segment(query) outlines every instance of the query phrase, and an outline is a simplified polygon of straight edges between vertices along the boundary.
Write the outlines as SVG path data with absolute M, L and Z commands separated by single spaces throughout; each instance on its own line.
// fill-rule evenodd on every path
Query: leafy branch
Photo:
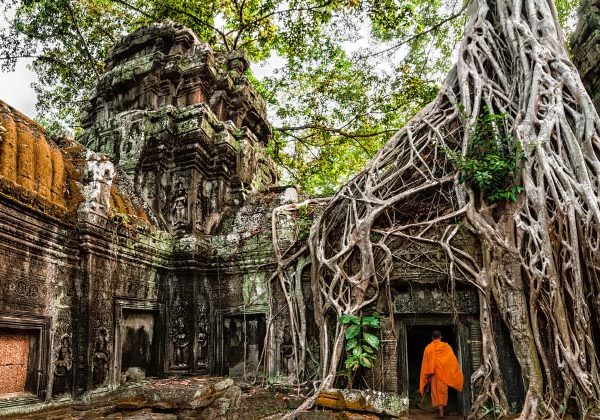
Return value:
M 344 362 L 344 366 L 348 373 L 349 381 L 348 386 L 352 386 L 352 379 L 355 373 L 360 367 L 371 368 L 376 357 L 376 353 L 380 347 L 380 338 L 372 332 L 380 329 L 380 315 L 374 312 L 372 315 L 360 317 L 350 314 L 345 314 L 341 316 L 339 320 L 341 324 L 348 326 L 345 333 L 346 343 L 345 348 L 347 356 Z
M 519 193 L 523 191 L 523 187 L 517 184 L 517 170 L 520 162 L 524 157 L 520 143 L 513 144 L 512 136 L 506 132 L 505 127 L 506 114 L 495 114 L 485 107 L 483 111 L 478 117 L 469 137 L 469 144 L 466 154 L 451 151 L 447 149 L 446 151 L 456 169 L 461 173 L 460 182 L 465 183 L 480 191 L 489 202 L 499 202 L 505 200 L 516 201 Z

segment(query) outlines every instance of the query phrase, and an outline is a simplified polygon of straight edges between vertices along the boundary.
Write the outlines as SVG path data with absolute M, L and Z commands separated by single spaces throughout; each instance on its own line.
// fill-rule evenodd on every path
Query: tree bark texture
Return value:
M 450 282 L 466 281 L 479 290 L 481 326 L 483 337 L 483 363 L 470 379 L 473 389 L 481 390 L 473 399 L 472 418 L 480 417 L 483 407 L 496 406 L 503 415 L 509 413 L 490 314 L 495 307 L 508 329 L 523 376 L 526 393 L 521 419 L 562 418 L 569 409 L 582 418 L 600 418 L 600 374 L 598 368 L 600 289 L 600 135 L 600 119 L 567 54 L 552 0 L 471 0 L 469 18 L 457 60 L 436 100 L 423 109 L 381 149 L 373 161 L 335 195 L 311 231 L 309 248 L 311 252 L 313 292 L 318 293 L 316 320 L 348 313 L 359 314 L 389 289 L 390 274 L 397 257 L 393 244 L 401 242 L 440 248 L 447 256 Z M 498 129 L 510 134 L 511 149 L 520 144 L 524 153 L 517 177 L 524 190 L 515 202 L 488 203 L 484 196 L 462 182 L 448 152 L 467 154 L 471 132 L 483 110 L 506 116 Z M 331 386 L 343 352 L 343 329 L 337 329 L 334 338 L 323 321 L 321 338 L 322 388 Z M 475 258 L 457 244 L 458 232 L 465 226 L 481 241 L 482 259 Z

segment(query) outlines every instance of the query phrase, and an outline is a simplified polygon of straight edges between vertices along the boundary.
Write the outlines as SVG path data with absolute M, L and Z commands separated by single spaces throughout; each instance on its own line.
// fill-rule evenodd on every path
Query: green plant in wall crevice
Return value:
M 484 108 L 471 130 L 467 152 L 463 154 L 447 150 L 447 153 L 456 169 L 461 172 L 460 182 L 465 183 L 481 193 L 486 200 L 493 203 L 508 200 L 515 202 L 519 193 L 523 191 L 523 187 L 517 183 L 517 171 L 520 161 L 525 157 L 520 143 L 514 141 L 512 137 L 505 127 L 506 114 L 495 114 L 487 108 Z

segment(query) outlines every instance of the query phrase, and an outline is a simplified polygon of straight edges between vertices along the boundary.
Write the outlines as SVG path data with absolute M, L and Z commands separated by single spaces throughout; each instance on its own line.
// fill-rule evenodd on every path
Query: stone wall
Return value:
M 0 411 L 38 400 L 67 399 L 94 393 L 103 393 L 148 376 L 193 373 L 218 373 L 228 366 L 222 351 L 240 334 L 224 328 L 244 321 L 244 332 L 251 340 L 251 350 L 242 359 L 257 364 L 262 351 L 268 309 L 267 282 L 273 268 L 270 219 L 273 207 L 298 199 L 294 189 L 276 188 L 277 175 L 264 147 L 272 135 L 264 114 L 266 107 L 244 75 L 249 65 L 241 53 L 215 54 L 188 29 L 167 22 L 142 29 L 122 39 L 111 51 L 104 74 L 83 117 L 86 130 L 78 143 L 70 139 L 49 139 L 42 128 L 7 104 L 0 104 L 0 337 L 29 336 L 27 362 L 25 383 L 5 384 L 0 391 Z M 25 395 L 7 397 L 9 390 L 22 389 Z M 9 345 L 3 339 L 0 350 Z
M 583 0 L 579 10 L 578 23 L 570 41 L 573 58 L 573 62 L 577 68 L 588 93 L 592 99 L 597 110 L 600 112 L 600 69 L 600 1 L 596 0 Z

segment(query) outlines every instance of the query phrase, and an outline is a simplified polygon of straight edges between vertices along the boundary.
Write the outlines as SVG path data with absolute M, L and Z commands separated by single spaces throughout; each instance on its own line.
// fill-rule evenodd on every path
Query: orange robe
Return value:
M 441 339 L 436 339 L 426 346 L 424 351 L 420 377 L 420 391 L 423 396 L 427 379 L 427 375 L 433 374 L 431 381 L 431 391 L 432 405 L 436 407 L 441 405 L 446 407 L 448 398 L 448 386 L 452 387 L 459 391 L 462 391 L 464 378 L 456 357 L 451 347 L 448 343 L 442 342 Z

